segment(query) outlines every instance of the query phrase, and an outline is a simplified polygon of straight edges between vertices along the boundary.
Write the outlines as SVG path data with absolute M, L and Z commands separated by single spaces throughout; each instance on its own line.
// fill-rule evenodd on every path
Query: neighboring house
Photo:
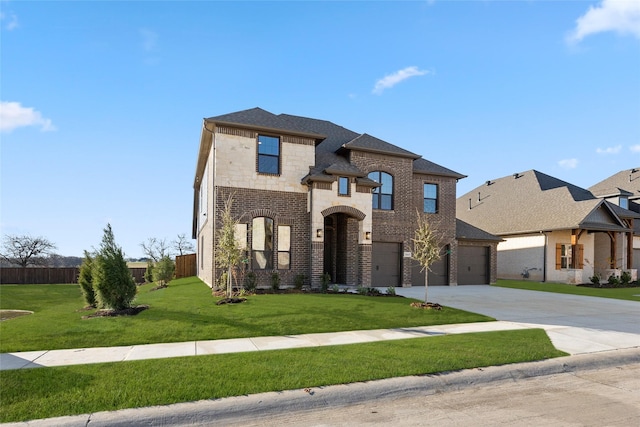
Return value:
M 589 191 L 534 170 L 528 171 L 489 181 L 457 199 L 457 217 L 505 240 L 498 244 L 498 278 L 513 279 L 527 278 L 532 280 L 571 283 L 587 283 L 596 272 L 605 280 L 612 273 L 620 274 L 620 270 L 629 270 L 635 279 L 637 273 L 633 268 L 633 219 L 640 216 L 594 195 Z
M 640 213 L 640 167 L 621 171 L 598 183 L 588 189 L 597 197 L 602 198 L 624 209 L 627 209 L 635 213 Z M 640 219 L 633 222 L 634 235 L 633 240 L 633 267 L 640 267 Z
M 198 276 L 211 287 L 222 272 L 216 270 L 214 258 L 216 227 L 220 227 L 220 212 L 224 202 L 230 196 L 234 197 L 233 214 L 240 222 L 236 230 L 236 237 L 246 252 L 246 269 L 255 273 L 259 286 L 267 286 L 272 273 L 277 271 L 284 286 L 293 285 L 296 275 L 305 274 L 307 283 L 318 287 L 323 273 L 329 273 L 332 283 L 367 286 L 408 286 L 424 282 L 424 275 L 410 258 L 418 211 L 436 225 L 446 250 L 436 272 L 429 274 L 430 281 L 446 284 L 458 284 L 458 246 L 472 247 L 481 246 L 496 248 L 493 240 L 456 240 L 456 183 L 463 175 L 423 159 L 418 155 L 369 135 L 357 133 L 327 121 L 283 114 L 276 115 L 258 108 L 204 119 L 195 178 L 193 236 L 197 240 Z M 485 268 L 485 284 L 491 276 L 490 266 Z

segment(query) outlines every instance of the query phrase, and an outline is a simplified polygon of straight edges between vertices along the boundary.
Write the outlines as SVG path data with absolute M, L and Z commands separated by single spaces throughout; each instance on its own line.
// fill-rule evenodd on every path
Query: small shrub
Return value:
M 161 286 L 167 285 L 174 277 L 175 269 L 175 264 L 173 260 L 167 256 L 163 256 L 153 268 L 152 273 L 153 281 L 157 283 Z
M 620 278 L 612 274 L 608 279 L 608 284 L 612 286 L 616 287 L 620 285 Z
M 321 277 L 321 292 L 323 293 L 327 293 L 329 284 L 331 280 L 331 275 L 330 277 L 329 273 L 325 272 Z
M 147 263 L 146 269 L 144 275 L 144 279 L 145 283 L 152 283 L 153 281 L 153 263 L 150 259 Z
M 367 288 L 363 286 L 359 285 L 356 290 L 357 294 L 360 295 L 366 295 L 367 293 Z
M 627 286 L 631 283 L 632 277 L 630 273 L 631 272 L 625 271 L 623 272 L 622 273 L 620 279 L 621 283 L 623 286 Z
M 245 276 L 244 281 L 244 289 L 249 293 L 254 293 L 257 287 L 257 280 L 256 275 L 253 271 L 249 271 Z
M 222 291 L 226 292 L 228 283 L 228 275 L 226 271 L 222 272 L 216 282 L 216 289 Z
M 386 290 L 386 294 L 389 295 L 396 296 L 396 294 L 395 287 L 388 287 Z
M 96 299 L 95 292 L 93 287 L 92 272 L 93 257 L 86 251 L 84 253 L 85 255 L 79 271 L 78 281 L 86 304 L 91 307 L 96 307 Z
M 118 310 L 129 308 L 136 294 L 137 290 L 136 284 L 126 263 L 121 247 L 117 246 L 111 226 L 107 223 L 100 248 L 92 263 L 92 279 L 97 301 L 99 307 L 109 309 Z
M 600 286 L 601 277 L 600 273 L 595 273 L 594 275 L 589 278 L 590 282 L 595 285 Z
M 340 291 L 339 285 L 337 284 L 333 284 L 332 287 L 332 292 L 337 293 Z
M 271 287 L 274 292 L 278 291 L 280 288 L 280 276 L 278 272 L 273 272 L 271 275 Z
M 294 288 L 297 290 L 302 290 L 304 285 L 304 283 L 306 276 L 303 274 L 299 274 L 295 276 L 294 283 Z
M 359 295 L 370 296 L 374 296 L 381 295 L 381 291 L 378 289 L 374 287 L 366 287 L 360 286 L 357 288 L 357 292 Z

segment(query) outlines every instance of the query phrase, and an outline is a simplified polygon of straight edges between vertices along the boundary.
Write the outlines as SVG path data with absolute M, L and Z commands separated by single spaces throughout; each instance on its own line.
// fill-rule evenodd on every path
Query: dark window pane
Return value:
M 382 192 L 386 194 L 392 194 L 393 192 L 393 180 L 392 176 L 388 174 L 383 172 L 381 175 L 382 188 Z
M 340 195 L 347 195 L 348 193 L 348 178 L 344 177 L 340 177 L 339 180 L 339 190 L 338 190 Z
M 257 270 L 265 270 L 273 269 L 273 251 L 253 251 L 252 262 L 252 269 Z
M 380 209 L 387 210 L 391 210 L 392 208 L 392 196 L 390 195 L 383 195 L 385 194 L 381 195 L 381 204 Z
M 436 201 L 431 199 L 425 199 L 424 202 L 424 212 L 427 213 L 436 213 Z
M 436 199 L 437 197 L 437 186 L 434 184 L 425 184 L 424 187 L 424 198 L 432 199 Z
M 277 156 L 279 155 L 279 138 L 261 135 L 258 138 L 258 150 L 259 154 L 267 154 Z
M 278 157 L 263 155 L 259 155 L 258 162 L 258 172 L 263 173 L 279 174 L 278 161 Z

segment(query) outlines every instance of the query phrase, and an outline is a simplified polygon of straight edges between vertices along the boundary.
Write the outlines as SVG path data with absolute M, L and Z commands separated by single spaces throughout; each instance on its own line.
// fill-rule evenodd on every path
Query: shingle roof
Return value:
M 625 230 L 624 226 L 610 203 L 596 197 L 587 190 L 534 170 L 524 172 L 489 181 L 457 199 L 457 217 L 473 225 L 496 235 L 505 235 L 577 228 L 590 229 Z
M 640 167 L 621 171 L 602 181 L 590 187 L 589 189 L 596 197 L 603 197 L 621 195 L 625 195 L 631 198 L 640 198 Z
M 457 179 L 461 179 L 466 177 L 466 176 L 437 164 L 422 158 L 414 160 L 413 167 L 414 172 L 436 175 L 443 176 L 453 177 Z
M 414 159 L 414 171 L 418 172 L 452 177 L 459 179 L 465 176 L 436 164 L 423 159 L 418 155 L 392 144 L 367 134 L 357 133 L 329 121 L 285 114 L 277 115 L 257 107 L 250 109 L 207 118 L 206 121 L 221 124 L 237 124 L 257 128 L 262 127 L 267 129 L 293 132 L 308 135 L 317 139 L 315 166 L 305 178 L 314 177 L 323 177 L 327 168 L 332 171 L 344 171 L 353 176 L 361 176 L 365 174 L 360 171 L 347 160 L 345 150 L 359 150 L 408 157 Z
M 469 224 L 459 219 L 456 219 L 456 239 L 461 240 L 470 240 L 493 241 L 502 241 L 503 239 L 497 236 L 480 229 Z

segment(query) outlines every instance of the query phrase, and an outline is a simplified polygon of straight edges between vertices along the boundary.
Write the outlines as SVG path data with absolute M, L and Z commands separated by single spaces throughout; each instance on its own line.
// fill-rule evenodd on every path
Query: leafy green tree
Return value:
M 144 279 L 146 283 L 150 283 L 153 282 L 153 270 L 154 266 L 152 260 L 148 260 L 147 263 L 146 269 L 144 275 Z
M 232 215 L 233 195 L 230 195 L 224 203 L 221 218 L 222 222 L 221 226 L 216 231 L 215 261 L 218 268 L 226 270 L 226 291 L 229 298 L 232 296 L 232 268 L 242 261 L 242 251 L 238 244 L 235 234 L 236 225 L 239 223 Z
M 84 253 L 84 258 L 79 271 L 78 281 L 86 304 L 91 307 L 96 307 L 96 297 L 93 285 L 93 258 L 89 252 L 85 250 Z
M 99 250 L 93 261 L 92 278 L 97 301 L 99 307 L 108 309 L 119 310 L 130 307 L 137 290 L 135 282 L 126 263 L 121 247 L 117 246 L 112 229 L 110 224 L 107 223 Z
M 175 264 L 173 260 L 168 256 L 163 256 L 153 268 L 153 281 L 162 286 L 166 285 L 173 279 L 175 271 Z
M 436 227 L 428 221 L 427 217 L 417 212 L 417 226 L 414 237 L 412 238 L 413 244 L 413 251 L 412 258 L 418 261 L 422 267 L 421 272 L 425 272 L 425 298 L 424 302 L 427 303 L 428 293 L 428 272 L 432 264 L 440 259 L 442 246 L 437 234 L 438 233 Z

